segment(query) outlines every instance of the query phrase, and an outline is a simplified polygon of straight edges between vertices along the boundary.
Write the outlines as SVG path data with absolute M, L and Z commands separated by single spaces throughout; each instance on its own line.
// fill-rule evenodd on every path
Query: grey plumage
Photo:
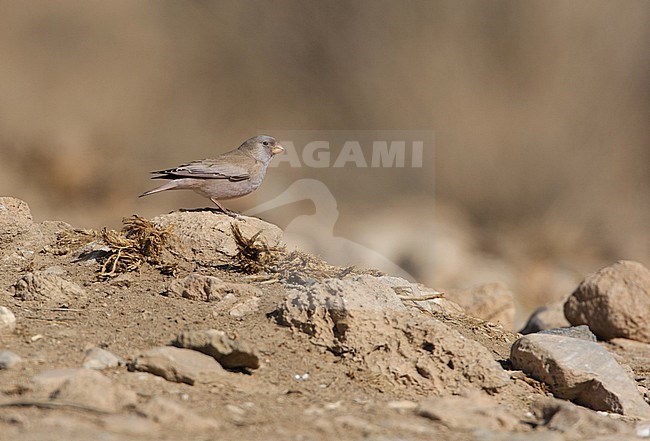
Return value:
M 157 175 L 151 179 L 169 179 L 167 183 L 141 194 L 140 197 L 149 195 L 168 190 L 189 189 L 209 199 L 221 209 L 227 211 L 218 201 L 232 199 L 246 195 L 257 189 L 261 184 L 265 176 L 267 168 L 274 155 L 283 152 L 284 148 L 271 136 L 257 136 L 247 140 L 236 149 L 225 153 L 214 159 L 206 159 L 192 162 L 168 169 L 152 172 Z

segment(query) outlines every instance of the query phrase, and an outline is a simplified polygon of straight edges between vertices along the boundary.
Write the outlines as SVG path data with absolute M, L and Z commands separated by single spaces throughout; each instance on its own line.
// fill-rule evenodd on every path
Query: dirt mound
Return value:
M 643 433 L 644 428 L 623 415 L 614 418 L 565 402 L 539 405 L 550 394 L 545 384 L 511 368 L 509 355 L 518 336 L 497 325 L 464 314 L 462 308 L 431 288 L 372 271 L 335 267 L 312 255 L 284 249 L 279 228 L 251 217 L 234 218 L 209 212 L 174 213 L 152 219 L 128 218 L 122 231 L 77 230 L 62 222 L 33 223 L 26 203 L 0 197 L 0 306 L 8 324 L 0 329 L 0 432 L 5 439 L 26 440 L 67 439 L 184 439 L 188 438 L 261 439 L 512 439 L 534 435 L 547 439 L 578 439 L 597 426 L 600 434 Z M 646 379 L 642 350 L 629 358 L 638 376 Z M 561 422 L 589 417 L 591 424 L 577 427 Z

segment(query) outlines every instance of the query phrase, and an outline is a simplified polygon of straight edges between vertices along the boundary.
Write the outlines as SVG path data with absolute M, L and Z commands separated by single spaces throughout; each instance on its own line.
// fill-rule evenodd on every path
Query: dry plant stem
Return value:
M 63 317 L 51 318 L 35 316 L 26 316 L 27 319 L 37 320 L 50 321 L 77 321 L 78 319 L 74 317 Z
M 100 414 L 111 414 L 114 412 L 111 412 L 77 403 L 71 402 L 51 401 L 22 400 L 24 401 L 18 401 L 0 402 L 0 408 L 5 407 L 35 407 L 48 409 L 67 408 L 92 412 Z
M 434 294 L 430 294 L 422 296 L 413 296 L 399 295 L 398 293 L 398 297 L 403 301 L 423 301 L 435 299 L 440 298 L 444 298 L 444 293 L 436 293 Z
M 81 312 L 85 311 L 84 309 L 64 308 L 66 307 L 50 308 L 38 307 L 33 309 L 44 311 L 49 311 L 68 312 Z

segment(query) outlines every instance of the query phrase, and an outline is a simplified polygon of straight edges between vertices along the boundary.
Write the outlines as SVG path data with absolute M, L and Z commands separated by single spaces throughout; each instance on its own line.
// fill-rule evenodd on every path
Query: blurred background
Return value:
M 435 133 L 435 143 L 426 143 L 422 168 L 361 168 L 350 166 L 321 170 L 282 163 L 271 169 L 261 190 L 225 205 L 242 212 L 281 195 L 298 180 L 315 178 L 323 187 L 302 187 L 305 194 L 259 215 L 302 236 L 306 247 L 333 262 L 371 266 L 379 254 L 423 283 L 442 289 L 495 281 L 506 283 L 517 295 L 519 323 L 532 308 L 567 296 L 585 274 L 622 257 L 650 265 L 650 8 L 647 0 L 443 1 L 295 1 L 29 0 L 0 2 L 0 194 L 27 200 L 37 221 L 58 219 L 83 228 L 119 227 L 122 218 L 135 213 L 149 217 L 176 209 L 207 206 L 210 202 L 190 192 L 169 192 L 138 200 L 137 195 L 155 185 L 147 172 L 223 153 L 259 132 L 289 136 L 304 131 L 427 131 Z

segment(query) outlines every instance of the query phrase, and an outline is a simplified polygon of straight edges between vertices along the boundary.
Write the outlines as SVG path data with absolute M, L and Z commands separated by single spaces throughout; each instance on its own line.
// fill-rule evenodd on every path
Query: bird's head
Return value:
M 270 160 L 275 155 L 285 151 L 284 147 L 274 138 L 266 135 L 253 137 L 245 141 L 240 147 L 240 149 L 247 151 L 254 157 L 259 160 Z

